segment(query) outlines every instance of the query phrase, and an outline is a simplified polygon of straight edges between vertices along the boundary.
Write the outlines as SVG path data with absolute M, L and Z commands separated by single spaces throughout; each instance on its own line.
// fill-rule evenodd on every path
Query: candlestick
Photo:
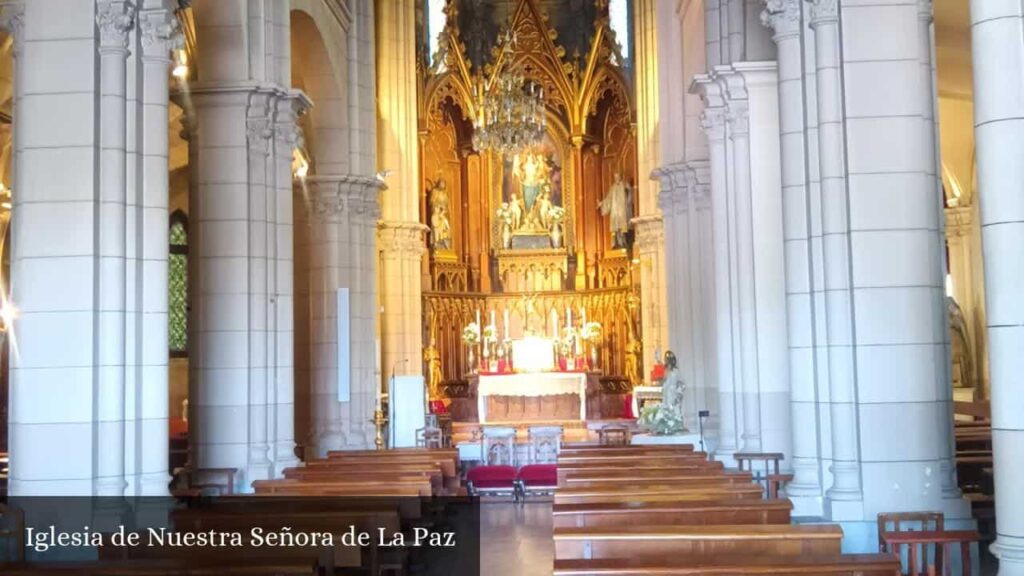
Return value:
M 480 326 L 480 319 L 481 313 L 480 315 L 480 310 L 479 307 L 476 311 L 476 323 L 479 328 Z
M 566 309 L 566 327 L 571 329 L 572 325 L 571 314 L 571 310 L 568 306 Z
M 509 330 L 510 319 L 509 310 L 506 308 L 503 315 L 504 332 L 505 340 L 509 340 L 510 328 Z
M 581 311 L 582 317 L 581 322 L 581 326 L 585 326 L 587 322 L 586 319 L 586 309 L 582 307 Z
M 551 337 L 556 340 L 558 336 L 558 318 L 556 310 L 553 309 L 551 310 L 550 321 Z
M 495 310 L 491 308 L 490 313 L 490 326 L 495 326 L 496 322 L 496 317 Z

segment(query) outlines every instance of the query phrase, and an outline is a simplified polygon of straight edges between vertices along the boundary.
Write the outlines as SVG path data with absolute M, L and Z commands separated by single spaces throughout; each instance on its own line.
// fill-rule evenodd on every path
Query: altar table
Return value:
M 530 397 L 574 394 L 579 397 L 580 412 L 579 416 L 580 420 L 586 420 L 587 373 L 581 373 L 543 372 L 545 373 L 523 373 L 496 375 L 480 374 L 477 393 L 478 417 L 481 424 L 487 422 L 487 397 L 492 396 L 523 396 Z

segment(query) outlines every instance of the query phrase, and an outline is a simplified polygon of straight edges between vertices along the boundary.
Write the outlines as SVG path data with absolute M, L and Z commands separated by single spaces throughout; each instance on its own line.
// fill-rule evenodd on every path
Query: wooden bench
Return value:
M 622 455 L 639 454 L 643 453 L 654 454 L 694 453 L 696 448 L 692 445 L 663 445 L 641 446 L 602 446 L 580 447 L 563 446 L 558 455 L 584 455 L 597 454 L 609 456 Z
M 663 462 L 657 461 L 639 464 L 635 463 L 593 463 L 573 464 L 559 463 L 557 470 L 558 479 L 561 484 L 569 474 L 583 473 L 608 476 L 618 474 L 632 474 L 643 471 L 663 471 L 668 474 L 688 471 L 705 470 L 720 473 L 724 472 L 723 464 L 719 462 L 694 461 L 690 462 Z
M 613 574 L 617 576 L 694 576 L 701 575 L 740 576 L 769 574 L 773 575 L 884 576 L 898 576 L 900 572 L 899 561 L 895 556 L 886 554 L 852 554 L 848 555 L 822 555 L 789 557 L 724 555 L 720 556 L 668 555 L 657 560 L 628 558 L 585 560 L 579 559 L 555 560 L 553 576 L 607 576 Z
M 600 454 L 590 454 L 567 456 L 559 455 L 558 465 L 581 464 L 616 464 L 628 466 L 642 464 L 659 463 L 663 464 L 691 462 L 707 462 L 707 457 L 705 453 L 697 452 L 688 453 L 681 452 L 677 453 L 647 454 L 642 453 L 607 456 Z
M 561 488 L 555 492 L 555 504 L 582 504 L 608 502 L 661 502 L 726 499 L 761 499 L 763 495 L 761 488 L 756 485 L 737 486 L 726 484 L 713 486 L 682 488 L 670 486 L 636 486 L 626 487 L 610 486 L 579 488 Z
M 364 496 L 368 497 L 383 496 L 431 496 L 430 482 L 425 479 L 401 479 L 386 483 L 378 481 L 330 481 L 318 482 L 286 479 L 254 481 L 252 485 L 256 494 L 342 496 Z
M 657 560 L 677 554 L 702 554 L 793 556 L 826 554 L 833 555 L 840 554 L 842 529 L 835 525 L 718 525 L 684 526 L 634 526 L 571 528 L 554 528 L 555 559 L 581 559 L 626 558 Z
M 558 527 L 608 527 L 638 525 L 696 525 L 719 524 L 729 525 L 750 524 L 789 524 L 793 504 L 788 500 L 695 500 L 697 501 L 569 504 L 554 504 L 553 509 L 553 526 Z
M 342 466 L 336 467 L 325 466 L 313 468 L 289 468 L 284 470 L 284 478 L 306 482 L 365 482 L 369 481 L 382 482 L 425 480 L 429 482 L 434 495 L 441 495 L 445 490 L 442 474 L 439 469 L 418 471 L 414 468 L 404 468 L 398 469 L 386 466 L 373 471 L 357 470 Z
M 328 458 L 311 460 L 306 463 L 308 468 L 323 466 L 336 466 L 346 464 L 355 469 L 372 469 L 383 464 L 422 464 L 427 463 L 439 465 L 445 479 L 457 478 L 457 459 L 453 459 L 445 455 L 434 455 L 425 450 L 423 454 L 408 453 L 386 458 L 361 454 L 357 455 L 348 455 L 344 453 L 329 453 Z
M 749 472 L 740 472 L 724 473 L 718 470 L 691 469 L 678 471 L 674 470 L 667 471 L 663 470 L 646 471 L 646 470 L 623 472 L 610 475 L 571 471 L 566 473 L 565 480 L 561 485 L 568 487 L 585 485 L 594 486 L 605 484 L 614 484 L 619 485 L 643 483 L 656 483 L 660 484 L 677 483 L 682 487 L 693 481 L 716 479 L 725 481 L 732 484 L 753 483 L 753 478 Z

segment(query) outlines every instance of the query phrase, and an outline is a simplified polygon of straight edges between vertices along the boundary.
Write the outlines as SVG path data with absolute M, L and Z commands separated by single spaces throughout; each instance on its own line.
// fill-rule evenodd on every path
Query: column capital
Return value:
M 166 61 L 169 66 L 171 60 L 171 51 L 181 49 L 184 44 L 184 37 L 181 31 L 180 24 L 174 13 L 172 6 L 167 5 L 161 8 L 142 10 L 139 14 L 139 24 L 141 35 L 142 55 L 144 59 L 149 59 Z
M 655 169 L 652 173 L 652 177 L 658 180 L 660 184 L 660 191 L 658 196 L 659 206 L 663 214 L 680 214 L 686 211 L 689 205 L 689 190 L 686 173 L 688 168 L 684 163 L 673 163 Z
M 631 222 L 635 228 L 636 232 L 636 244 L 640 254 L 649 254 L 654 253 L 664 245 L 664 230 L 662 216 L 645 216 L 634 218 Z
M 801 0 L 765 0 L 765 8 L 761 14 L 761 23 L 774 31 L 773 40 L 777 43 L 782 39 L 799 36 L 800 32 L 801 8 Z
M 331 221 L 340 221 L 345 215 L 376 221 L 380 218 L 379 192 L 384 188 L 383 182 L 372 176 L 348 175 L 314 175 L 305 179 L 309 188 L 312 216 Z
M 403 258 L 412 259 L 419 259 L 426 251 L 424 235 L 428 227 L 418 222 L 402 221 L 379 221 L 378 226 L 378 247 L 384 258 L 399 259 Z
M 24 29 L 24 3 L 20 3 L 5 4 L 0 10 L 0 29 L 6 32 L 12 37 L 14 50 L 13 54 L 16 58 L 23 46 L 24 38 L 23 27 Z
M 134 26 L 136 9 L 134 4 L 127 0 L 98 0 L 97 4 L 96 21 L 100 36 L 100 53 L 107 51 L 124 51 L 127 56 L 128 36 Z
M 706 108 L 701 114 L 701 127 L 709 141 L 724 141 L 726 116 L 724 108 Z
M 743 137 L 749 135 L 749 108 L 746 103 L 734 102 L 730 102 L 726 116 L 729 128 L 730 138 Z
M 933 4 L 933 0 L 917 0 L 918 18 L 929 23 L 933 21 L 934 17 Z
M 810 14 L 811 18 L 810 25 L 813 28 L 823 23 L 838 23 L 838 9 L 837 0 L 808 0 L 810 4 Z

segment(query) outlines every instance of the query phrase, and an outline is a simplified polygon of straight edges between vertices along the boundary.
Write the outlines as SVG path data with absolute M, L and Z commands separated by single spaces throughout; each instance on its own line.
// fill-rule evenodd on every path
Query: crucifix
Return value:
M 524 324 L 526 335 L 532 335 L 536 334 L 532 327 L 533 316 L 536 311 L 535 302 L 537 297 L 536 293 L 530 293 L 521 295 L 524 314 Z

